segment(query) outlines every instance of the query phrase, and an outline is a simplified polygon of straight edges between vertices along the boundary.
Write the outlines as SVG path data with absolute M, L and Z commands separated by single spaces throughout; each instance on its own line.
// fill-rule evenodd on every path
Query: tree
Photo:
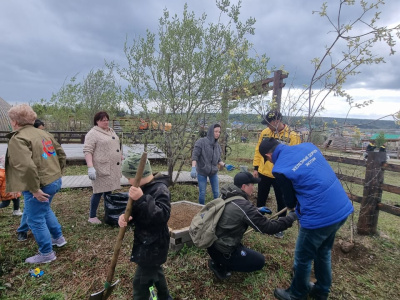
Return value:
M 176 15 L 171 18 L 166 8 L 159 22 L 158 36 L 148 30 L 146 37 L 133 40 L 132 45 L 126 42 L 124 50 L 127 61 L 127 67 L 116 66 L 116 69 L 121 78 L 127 82 L 128 86 L 123 92 L 123 101 L 133 114 L 141 112 L 148 120 L 156 120 L 159 124 L 172 123 L 171 131 L 165 131 L 154 141 L 166 154 L 168 161 L 168 173 L 172 181 L 172 173 L 179 161 L 178 172 L 186 161 L 180 159 L 189 157 L 194 142 L 198 137 L 199 123 L 206 118 L 206 113 L 217 113 L 224 131 L 226 127 L 227 113 L 242 99 L 250 96 L 248 87 L 251 80 L 262 78 L 261 71 L 266 70 L 267 58 L 257 59 L 251 58 L 249 52 L 252 46 L 245 36 L 254 33 L 254 19 L 250 18 L 243 23 L 239 20 L 240 4 L 230 6 L 229 0 L 217 1 L 217 6 L 220 10 L 220 18 L 217 24 L 210 23 L 206 26 L 206 15 L 196 18 L 193 12 L 189 12 L 187 4 L 184 6 L 182 19 Z M 235 95 L 236 102 L 232 100 L 234 88 L 241 88 Z M 108 64 L 113 69 L 114 63 Z M 223 24 L 224 17 L 228 21 Z
M 378 148 L 382 146 L 386 143 L 385 135 L 383 131 L 380 131 L 378 135 L 375 140 L 376 147 Z
M 108 112 L 110 118 L 120 112 L 120 98 L 118 85 L 116 84 L 112 67 L 105 70 L 100 69 L 96 71 L 92 70 L 83 78 L 82 82 L 77 82 L 77 75 L 73 76 L 68 83 L 64 84 L 57 93 L 53 94 L 51 100 L 45 106 L 54 108 L 50 117 L 58 126 L 59 130 L 72 130 L 71 119 L 80 121 L 83 129 L 87 129 L 91 127 L 93 123 L 93 118 L 96 113 L 103 110 Z
M 314 12 L 327 19 L 332 26 L 331 34 L 333 34 L 331 43 L 325 47 L 325 51 L 323 55 L 312 60 L 314 71 L 307 86 L 298 97 L 295 103 L 300 110 L 305 110 L 305 114 L 307 119 L 311 139 L 312 127 L 312 121 L 318 112 L 323 110 L 325 101 L 327 101 L 328 96 L 333 95 L 339 97 L 344 97 L 351 108 L 356 107 L 363 107 L 371 102 L 355 103 L 354 99 L 344 89 L 344 85 L 349 78 L 358 74 L 361 67 L 384 63 L 384 57 L 378 55 L 374 53 L 374 48 L 379 43 L 386 44 L 389 48 L 389 54 L 393 56 L 395 43 L 394 34 L 399 38 L 400 36 L 400 24 L 393 27 L 383 26 L 377 25 L 380 18 L 380 7 L 385 4 L 383 0 L 378 0 L 369 2 L 361 1 L 356 4 L 356 1 L 344 0 L 340 0 L 337 13 L 330 16 L 328 13 L 328 6 L 325 1 L 320 10 Z M 352 14 L 344 13 L 351 9 Z M 351 16 L 346 20 L 345 15 Z

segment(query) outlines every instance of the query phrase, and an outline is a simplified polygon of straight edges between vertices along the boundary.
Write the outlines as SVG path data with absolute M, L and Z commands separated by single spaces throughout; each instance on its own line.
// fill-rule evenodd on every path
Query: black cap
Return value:
M 279 111 L 275 110 L 271 110 L 264 116 L 262 121 L 261 124 L 268 125 L 271 121 L 278 120 L 282 120 L 282 115 Z
M 260 182 L 261 180 L 260 178 L 256 178 L 249 172 L 240 172 L 236 174 L 234 178 L 234 185 L 240 188 L 241 188 L 243 184 L 256 184 Z
M 271 138 L 264 139 L 260 144 L 259 147 L 259 153 L 264 157 L 264 161 L 267 161 L 265 154 L 270 153 L 273 148 L 279 144 L 279 143 L 276 139 L 271 137 Z

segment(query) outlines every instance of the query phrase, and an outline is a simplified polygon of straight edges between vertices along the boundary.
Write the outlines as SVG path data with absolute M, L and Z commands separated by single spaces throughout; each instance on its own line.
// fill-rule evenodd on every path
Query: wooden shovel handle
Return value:
M 267 219 L 272 219 L 284 212 L 287 211 L 287 207 L 285 207 L 285 208 L 278 212 L 273 215 L 269 218 Z M 255 229 L 251 228 L 245 232 L 244 235 L 246 235 L 254 230 Z
M 120 227 L 119 232 L 115 246 L 113 255 L 109 269 L 107 274 L 107 278 L 106 285 L 111 285 L 113 279 L 116 266 L 120 250 L 124 237 L 127 227 Z M 147 152 L 143 152 L 135 178 L 134 186 L 139 187 L 142 176 L 147 159 Z M 125 213 L 125 219 L 128 223 L 129 217 L 131 215 L 133 200 L 129 197 Z M 107 286 L 104 287 L 107 289 Z

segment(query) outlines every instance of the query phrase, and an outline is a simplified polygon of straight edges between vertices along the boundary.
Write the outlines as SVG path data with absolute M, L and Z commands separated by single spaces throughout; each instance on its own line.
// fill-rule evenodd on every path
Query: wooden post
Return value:
M 278 70 L 274 72 L 273 83 L 273 98 L 277 104 L 277 110 L 280 111 L 281 107 L 281 99 L 282 89 L 285 85 L 285 83 L 283 83 L 283 79 L 288 77 L 288 74 L 282 75 L 282 70 Z
M 379 212 L 377 204 L 381 202 L 382 194 L 381 184 L 383 183 L 384 175 L 384 170 L 382 169 L 382 165 L 386 160 L 386 152 L 368 152 L 368 156 L 366 170 L 363 193 L 357 229 L 358 234 L 363 235 L 371 235 L 377 233 L 377 227 Z
M 56 133 L 56 138 L 57 142 L 61 145 L 62 144 L 61 137 L 61 133 L 59 132 Z

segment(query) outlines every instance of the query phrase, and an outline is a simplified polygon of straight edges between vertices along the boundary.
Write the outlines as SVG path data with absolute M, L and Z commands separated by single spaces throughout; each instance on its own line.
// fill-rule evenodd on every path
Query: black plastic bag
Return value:
M 117 226 L 118 226 L 118 222 L 119 216 L 125 212 L 129 197 L 129 195 L 126 191 L 126 193 L 116 193 L 107 195 L 105 200 L 104 201 L 104 210 L 105 208 L 104 222 L 110 225 Z

